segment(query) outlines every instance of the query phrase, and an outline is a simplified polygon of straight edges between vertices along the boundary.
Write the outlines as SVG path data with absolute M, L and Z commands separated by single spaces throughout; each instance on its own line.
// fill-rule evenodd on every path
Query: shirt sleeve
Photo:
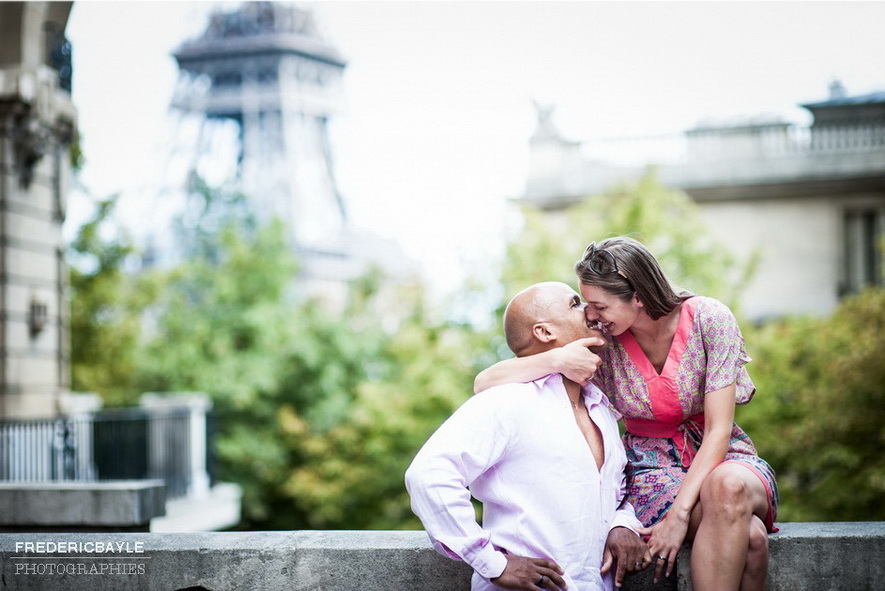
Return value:
M 736 319 L 727 306 L 711 298 L 704 298 L 702 306 L 699 306 L 697 322 L 699 323 L 707 358 L 705 394 L 735 384 L 736 388 L 735 398 L 737 404 L 745 404 L 750 401 L 755 392 L 755 387 L 744 365 L 751 360 L 745 350 L 745 343 Z
M 625 501 L 616 512 L 611 524 L 609 531 L 617 527 L 624 527 L 639 535 L 638 529 L 642 527 L 641 523 L 635 515 L 635 511 L 631 503 Z
M 491 533 L 481 528 L 477 522 L 468 486 L 503 457 L 510 440 L 510 432 L 507 408 L 514 401 L 500 387 L 488 390 L 472 397 L 441 425 L 420 450 L 405 474 L 406 487 L 410 495 L 412 509 L 422 522 L 435 549 L 443 555 L 466 562 L 483 577 L 494 578 L 503 573 L 507 563 L 505 556 L 490 543 Z

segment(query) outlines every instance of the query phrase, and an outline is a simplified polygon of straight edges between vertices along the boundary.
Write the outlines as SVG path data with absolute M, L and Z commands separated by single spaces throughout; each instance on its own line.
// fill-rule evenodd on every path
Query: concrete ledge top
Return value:
M 0 533 L 0 587 L 22 591 L 68 591 L 79 588 L 94 591 L 223 591 L 245 589 L 252 591 L 388 591 L 392 589 L 414 589 L 422 591 L 469 591 L 472 571 L 465 563 L 451 560 L 434 552 L 425 531 L 324 531 L 320 530 L 192 533 Z M 855 591 L 861 589 L 884 589 L 885 569 L 885 522 L 845 522 L 837 523 L 782 523 L 780 532 L 770 536 L 769 591 Z M 690 549 L 686 545 L 679 554 L 676 576 L 653 585 L 650 569 L 628 577 L 621 591 L 690 591 Z
M 774 539 L 787 539 L 808 537 L 813 538 L 862 538 L 885 537 L 885 522 L 788 522 L 775 524 L 780 528 L 780 531 L 770 535 Z

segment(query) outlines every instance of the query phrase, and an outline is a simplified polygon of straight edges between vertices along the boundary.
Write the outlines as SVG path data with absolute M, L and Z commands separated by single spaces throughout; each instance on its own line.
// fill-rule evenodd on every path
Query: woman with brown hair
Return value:
M 739 327 L 731 311 L 716 299 L 675 292 L 652 254 L 640 242 L 624 236 L 590 244 L 576 267 L 588 322 L 598 323 L 610 339 L 598 356 L 581 346 L 501 362 L 477 375 L 476 391 L 501 383 L 536 379 L 557 371 L 578 382 L 592 377 L 625 421 L 624 439 L 633 480 L 627 496 L 645 527 L 656 570 L 655 578 L 671 573 L 680 547 L 685 540 L 693 541 L 691 564 L 693 588 L 697 591 L 752 590 L 764 589 L 768 562 L 768 532 L 773 531 L 778 497 L 773 469 L 759 457 L 751 440 L 734 422 L 735 405 L 748 403 L 756 391 L 744 366 L 749 361 Z

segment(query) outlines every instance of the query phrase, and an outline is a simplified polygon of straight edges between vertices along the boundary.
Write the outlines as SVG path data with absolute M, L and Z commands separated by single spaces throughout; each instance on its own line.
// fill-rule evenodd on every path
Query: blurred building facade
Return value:
M 544 210 L 553 215 L 593 194 L 602 194 L 613 186 L 639 177 L 649 164 L 654 164 L 662 184 L 683 190 L 696 201 L 713 235 L 741 261 L 758 251 L 759 266 L 742 296 L 741 309 L 750 319 L 759 320 L 791 314 L 825 315 L 833 310 L 842 296 L 883 282 L 883 238 L 885 234 L 885 91 L 851 97 L 839 82 L 832 83 L 828 99 L 802 105 L 813 117 L 813 123 L 806 127 L 767 117 L 698 126 L 677 137 L 592 144 L 566 140 L 553 124 L 550 109 L 539 108 L 538 128 L 531 140 L 531 163 L 526 191 L 517 202 Z
M 70 97 L 71 81 L 70 45 L 63 36 L 72 2 L 5 2 L 0 4 L 0 418 L 50 416 L 59 410 L 59 402 L 69 384 L 66 299 L 67 272 L 64 259 L 65 247 L 62 234 L 71 167 L 68 148 L 75 132 L 77 114 Z

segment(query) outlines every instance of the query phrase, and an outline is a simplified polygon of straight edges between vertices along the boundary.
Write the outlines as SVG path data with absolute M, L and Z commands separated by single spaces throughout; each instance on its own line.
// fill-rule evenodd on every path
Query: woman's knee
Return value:
M 753 506 L 751 491 L 744 475 L 734 469 L 725 469 L 721 466 L 709 474 L 701 490 L 701 498 L 704 508 L 705 515 L 711 513 L 732 518 L 752 516 Z

